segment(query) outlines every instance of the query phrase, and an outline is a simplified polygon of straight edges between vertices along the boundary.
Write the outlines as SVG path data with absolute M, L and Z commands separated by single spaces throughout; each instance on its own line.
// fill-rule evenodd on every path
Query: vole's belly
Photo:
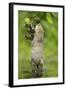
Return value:
M 43 51 L 41 47 L 35 47 L 33 48 L 32 49 L 32 60 L 33 58 L 34 62 L 38 63 L 42 62 L 40 61 L 43 60 Z

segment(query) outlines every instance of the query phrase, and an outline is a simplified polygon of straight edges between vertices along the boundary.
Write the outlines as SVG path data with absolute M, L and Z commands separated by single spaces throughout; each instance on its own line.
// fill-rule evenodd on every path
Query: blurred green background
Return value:
M 25 35 L 26 33 L 27 35 L 27 27 L 26 29 L 24 25 L 25 23 L 25 18 L 32 17 L 36 16 L 40 18 L 41 23 L 44 30 L 44 44 L 43 42 L 44 46 L 43 44 L 44 59 L 44 70 L 43 75 L 44 79 L 46 77 L 58 77 L 58 13 L 54 12 L 33 12 L 29 11 L 31 12 L 27 11 L 18 11 L 18 79 L 31 78 L 31 47 L 32 49 L 31 45 L 31 41 L 30 40 L 26 40 Z

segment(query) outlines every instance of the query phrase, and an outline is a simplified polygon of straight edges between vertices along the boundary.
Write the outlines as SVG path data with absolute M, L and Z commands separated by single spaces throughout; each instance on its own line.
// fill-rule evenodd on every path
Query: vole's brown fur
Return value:
M 42 24 L 38 24 L 37 26 L 36 24 L 34 37 L 32 41 L 32 57 L 31 55 L 32 61 L 32 76 L 35 77 L 41 77 L 43 72 L 43 41 L 44 31 L 41 25 Z

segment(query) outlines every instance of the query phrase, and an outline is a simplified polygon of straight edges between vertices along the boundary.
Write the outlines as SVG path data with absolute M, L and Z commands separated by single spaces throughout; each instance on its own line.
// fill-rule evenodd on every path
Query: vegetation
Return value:
M 40 18 L 40 21 L 43 27 L 44 31 L 44 42 L 43 46 L 44 58 L 44 70 L 43 75 L 44 79 L 46 77 L 57 77 L 58 75 L 58 13 L 54 12 L 36 12 L 22 11 L 18 11 L 18 79 L 31 78 L 31 47 L 32 49 L 31 45 L 31 41 L 26 39 L 25 36 L 26 33 L 27 35 L 27 29 L 24 24 L 25 24 L 25 18 L 30 18 L 30 20 L 28 19 L 27 19 L 29 23 L 30 21 L 34 16 L 36 16 Z

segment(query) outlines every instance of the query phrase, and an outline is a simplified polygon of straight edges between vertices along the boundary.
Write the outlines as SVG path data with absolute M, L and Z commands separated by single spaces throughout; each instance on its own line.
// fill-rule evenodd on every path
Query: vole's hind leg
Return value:
M 37 64 L 36 66 L 35 61 L 34 63 L 32 59 L 32 78 L 36 78 L 37 68 Z
M 43 75 L 43 63 L 39 63 L 37 69 L 37 77 L 42 77 Z

